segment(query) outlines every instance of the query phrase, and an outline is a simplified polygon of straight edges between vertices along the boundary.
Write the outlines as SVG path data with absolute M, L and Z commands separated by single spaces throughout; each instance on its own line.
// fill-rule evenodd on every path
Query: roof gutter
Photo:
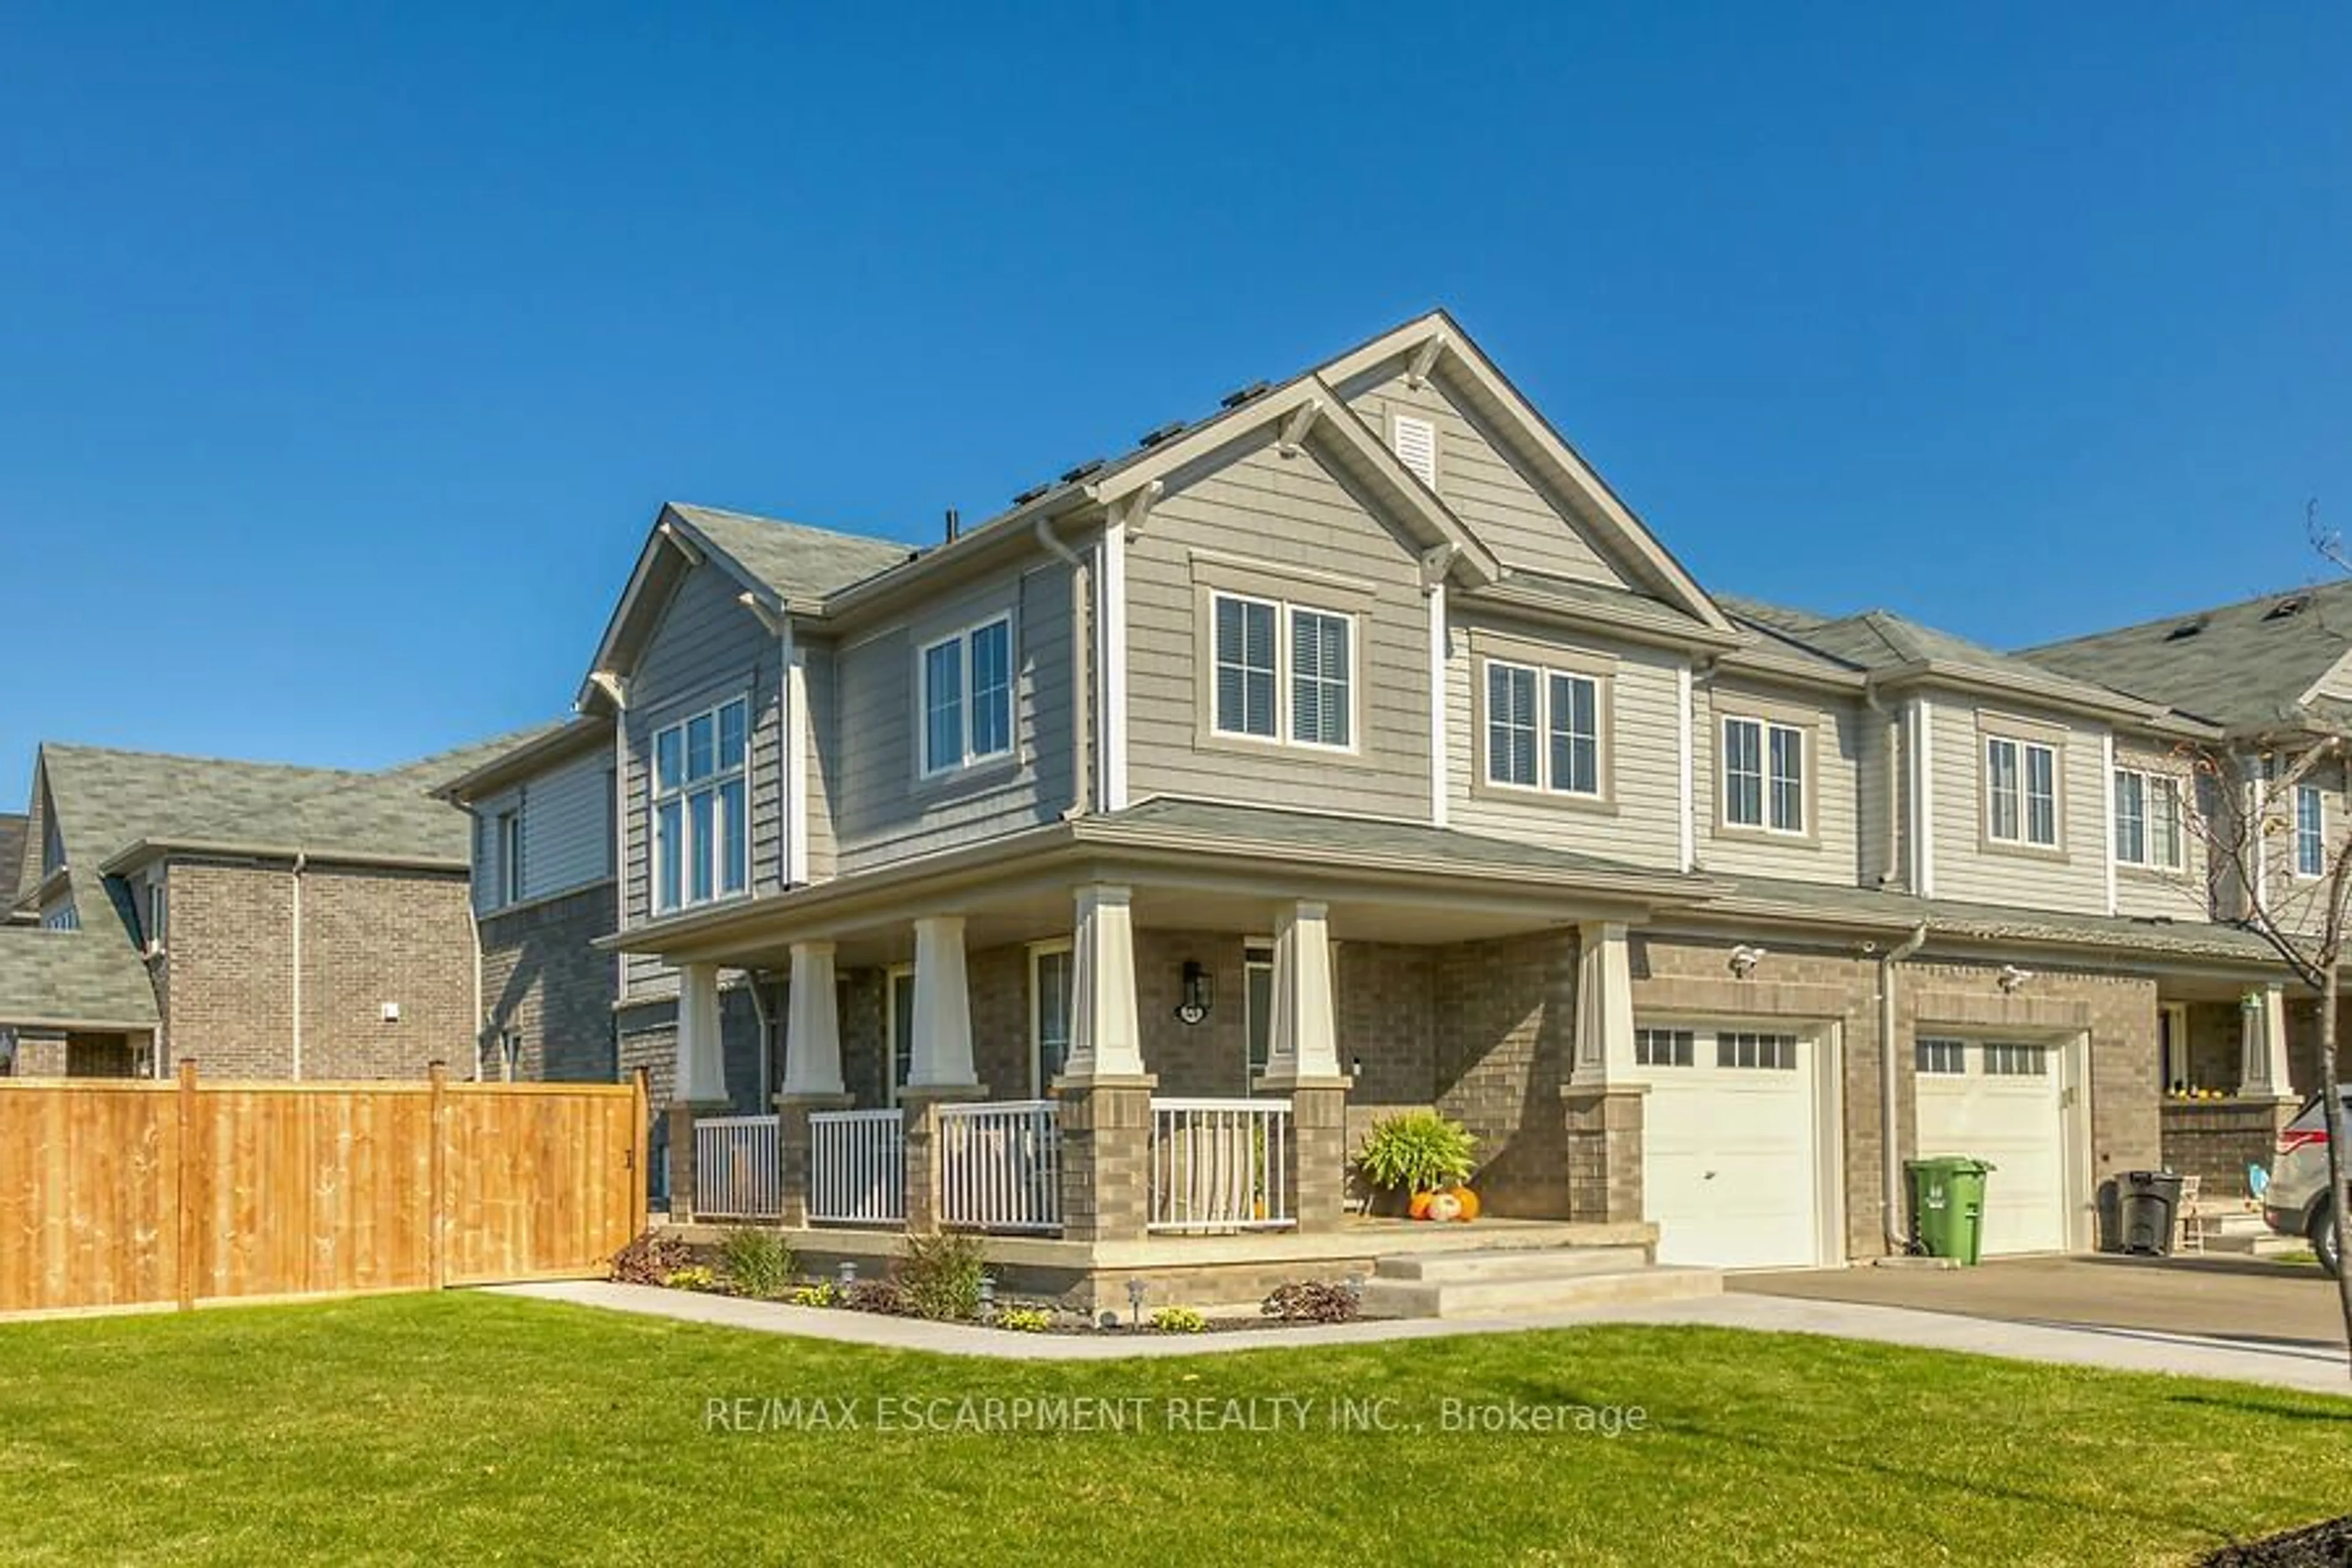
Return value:
M 141 839 L 102 862 L 99 868 L 101 876 L 119 876 L 163 853 L 173 853 L 251 859 L 318 860 L 328 863 L 376 868 L 445 871 L 471 871 L 470 860 L 463 858 L 394 855 L 372 852 L 324 850 L 296 845 L 162 837 Z

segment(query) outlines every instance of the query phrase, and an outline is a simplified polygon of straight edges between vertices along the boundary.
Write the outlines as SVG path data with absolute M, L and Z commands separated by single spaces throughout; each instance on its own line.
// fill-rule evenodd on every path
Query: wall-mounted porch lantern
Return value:
M 1174 1013 L 1178 1020 L 1188 1026 L 1196 1026 L 1206 1020 L 1213 1006 L 1213 980 L 1206 967 L 1197 960 L 1187 960 L 1182 966 L 1181 1001 Z

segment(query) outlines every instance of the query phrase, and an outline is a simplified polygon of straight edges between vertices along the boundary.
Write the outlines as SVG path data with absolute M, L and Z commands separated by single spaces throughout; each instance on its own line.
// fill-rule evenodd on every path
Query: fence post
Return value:
M 436 1292 L 446 1288 L 446 1246 L 447 1156 L 446 1148 L 447 1071 L 446 1064 L 436 1060 L 430 1064 L 428 1074 L 430 1088 L 430 1186 L 428 1252 L 429 1263 L 429 1289 Z
M 649 1070 L 641 1064 L 631 1073 L 633 1129 L 630 1163 L 633 1184 L 630 1211 L 630 1234 L 632 1239 L 646 1231 L 648 1221 L 650 1168 Z
M 176 1100 L 179 1152 L 175 1199 L 175 1279 L 178 1310 L 193 1310 L 196 1298 L 195 1273 L 197 1268 L 199 1205 L 201 1195 L 196 1190 L 200 1163 L 196 1147 L 197 1092 L 197 1062 L 186 1058 L 178 1063 Z

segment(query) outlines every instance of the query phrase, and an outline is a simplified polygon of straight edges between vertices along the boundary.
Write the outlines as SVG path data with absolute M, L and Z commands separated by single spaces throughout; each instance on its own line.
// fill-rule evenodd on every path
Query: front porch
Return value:
M 2161 1144 L 2164 1167 L 2200 1181 L 2202 1198 L 2231 1200 L 2248 1196 L 2250 1166 L 2270 1164 L 2277 1138 L 2318 1078 L 2318 1025 L 2315 1000 L 2290 996 L 2283 984 L 2176 981 L 2167 984 L 2159 998 L 2159 1059 Z

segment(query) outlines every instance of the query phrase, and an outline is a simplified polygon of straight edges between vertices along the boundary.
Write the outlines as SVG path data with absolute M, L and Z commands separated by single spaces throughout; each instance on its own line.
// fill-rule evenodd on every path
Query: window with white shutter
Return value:
M 1426 419 L 1399 415 L 1392 421 L 1392 438 L 1396 455 L 1403 465 L 1433 489 L 1436 477 L 1437 436 L 1433 423 Z

